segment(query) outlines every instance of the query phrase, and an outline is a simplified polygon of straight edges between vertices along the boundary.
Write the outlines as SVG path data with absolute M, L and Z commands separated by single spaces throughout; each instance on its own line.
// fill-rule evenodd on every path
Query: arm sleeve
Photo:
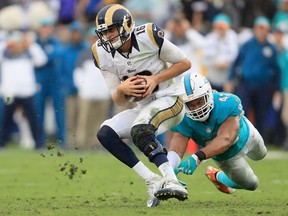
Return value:
M 223 93 L 225 94 L 220 94 L 217 100 L 219 113 L 217 118 L 217 122 L 220 124 L 222 124 L 227 118 L 232 117 L 240 116 L 244 115 L 244 113 L 240 98 L 233 94 L 229 94 Z M 220 111 L 221 109 L 221 113 Z
M 121 82 L 118 76 L 115 74 L 108 71 L 102 70 L 101 72 L 104 78 L 108 88 L 111 95 L 116 92 L 116 88 Z
M 159 58 L 164 61 L 167 62 L 171 63 L 173 64 L 181 61 L 185 59 L 186 57 L 182 51 L 172 43 L 168 40 L 164 38 L 163 45 L 162 44 L 162 49 L 160 50 L 160 54 Z

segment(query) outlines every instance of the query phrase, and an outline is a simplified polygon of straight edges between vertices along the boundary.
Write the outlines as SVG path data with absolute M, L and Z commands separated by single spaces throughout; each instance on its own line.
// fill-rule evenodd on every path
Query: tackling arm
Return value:
M 176 172 L 174 173 L 182 172 L 185 174 L 192 175 L 195 170 L 200 163 L 204 160 L 220 154 L 224 152 L 232 145 L 237 141 L 237 136 L 239 129 L 240 126 L 239 121 L 239 116 L 235 117 L 231 117 L 226 120 L 220 127 L 218 131 L 217 136 L 206 146 L 194 154 L 193 154 L 180 163 L 178 167 L 174 170 Z
M 188 144 L 189 138 L 188 138 L 184 136 L 180 133 L 176 132 L 173 132 L 171 140 L 169 146 L 169 151 L 173 151 L 177 153 L 181 159 L 184 155 Z
M 223 122 L 221 126 L 220 126 L 216 137 L 206 146 L 199 151 L 201 151 L 205 153 L 206 157 L 205 159 L 207 159 L 220 154 L 226 151 L 230 146 L 234 144 L 237 138 L 237 135 L 239 131 L 240 127 L 240 122 L 239 124 L 240 116 L 235 116 L 237 117 L 230 117 Z

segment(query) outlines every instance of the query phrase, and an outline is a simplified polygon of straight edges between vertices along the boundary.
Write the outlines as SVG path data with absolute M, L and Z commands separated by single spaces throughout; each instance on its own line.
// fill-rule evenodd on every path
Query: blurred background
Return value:
M 45 149 L 48 143 L 58 145 L 64 149 L 93 149 L 102 150 L 96 136 L 101 122 L 126 108 L 116 107 L 111 101 L 110 95 L 100 71 L 94 65 L 90 48 L 97 39 L 95 33 L 95 18 L 98 11 L 107 4 L 118 3 L 128 8 L 134 17 L 137 26 L 150 22 L 155 23 L 165 31 L 165 36 L 182 50 L 192 62 L 192 68 L 188 71 L 204 74 L 210 81 L 215 90 L 233 92 L 241 98 L 246 115 L 256 126 L 262 135 L 267 145 L 288 151 L 288 0 L 140 0 L 0 0 L 0 150 L 12 146 L 27 149 Z M 170 135 L 168 131 L 158 137 L 164 145 L 168 145 Z M 188 151 L 195 151 L 192 140 Z M 127 106 L 134 107 L 135 103 Z

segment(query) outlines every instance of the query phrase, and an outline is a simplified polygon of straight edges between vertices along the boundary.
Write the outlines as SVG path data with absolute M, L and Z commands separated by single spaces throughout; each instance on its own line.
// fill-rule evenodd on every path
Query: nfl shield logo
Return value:
M 206 132 L 209 133 L 211 133 L 211 130 L 209 126 L 207 129 L 206 127 Z

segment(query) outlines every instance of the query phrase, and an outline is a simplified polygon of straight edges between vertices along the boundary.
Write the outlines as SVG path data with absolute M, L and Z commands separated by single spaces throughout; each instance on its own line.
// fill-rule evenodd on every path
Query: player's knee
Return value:
M 140 125 L 136 125 L 132 127 L 131 132 L 131 136 L 135 145 L 144 153 L 144 155 L 148 157 L 149 161 L 153 161 L 156 155 L 161 154 L 166 154 L 165 150 L 162 146 L 156 139 L 155 133 L 156 129 L 153 125 L 147 124 L 142 124 Z
M 258 178 L 255 176 L 254 178 L 249 181 L 245 184 L 244 189 L 252 191 L 255 191 L 257 188 L 259 184 Z
M 258 180 L 257 182 L 253 182 L 253 184 L 250 184 L 248 188 L 247 189 L 247 190 L 254 191 L 257 189 L 259 182 L 258 184 Z
M 131 136 L 134 143 L 142 152 L 143 150 L 143 149 L 146 145 L 148 143 L 155 140 L 156 138 L 155 133 L 156 129 L 153 125 L 149 124 L 140 124 L 132 127 L 131 132 Z
M 263 151 L 261 155 L 256 159 L 258 160 L 262 160 L 267 154 L 267 150 L 265 151 Z
M 105 138 L 107 135 L 107 130 L 105 126 L 101 127 L 97 134 L 97 137 L 100 142 L 101 142 L 101 140 L 105 139 Z

